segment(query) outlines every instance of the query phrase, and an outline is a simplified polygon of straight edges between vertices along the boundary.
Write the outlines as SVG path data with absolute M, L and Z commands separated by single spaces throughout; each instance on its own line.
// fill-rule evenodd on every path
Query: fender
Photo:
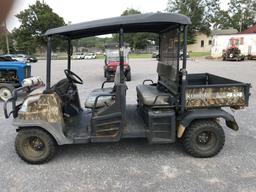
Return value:
M 227 112 L 221 109 L 198 109 L 200 110 L 191 111 L 184 114 L 181 119 L 178 129 L 178 138 L 180 138 L 182 137 L 185 130 L 190 124 L 193 120 L 206 119 L 222 118 L 225 119 L 226 123 L 227 126 L 232 129 L 236 131 L 240 128 L 239 127 L 235 120 L 234 116 Z
M 16 127 L 18 127 L 17 130 L 18 131 L 22 129 L 25 129 L 33 127 L 37 127 L 47 132 L 54 138 L 58 145 L 71 144 L 73 143 L 73 141 L 65 136 L 61 130 L 62 130 L 62 125 L 58 123 L 54 124 L 50 124 L 50 123 L 39 120 L 35 121 L 31 120 L 27 121 L 29 120 L 14 119 L 13 124 Z

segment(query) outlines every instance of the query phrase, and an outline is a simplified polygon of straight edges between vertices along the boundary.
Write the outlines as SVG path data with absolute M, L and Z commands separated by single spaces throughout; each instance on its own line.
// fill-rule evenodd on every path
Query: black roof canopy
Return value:
M 73 39 L 91 36 L 101 35 L 115 33 L 119 32 L 121 25 L 126 33 L 133 32 L 151 32 L 158 33 L 172 26 L 182 25 L 186 25 L 191 24 L 190 18 L 180 14 L 172 13 L 149 13 L 147 14 L 140 14 L 110 18 L 92 21 L 75 24 L 61 27 L 48 30 L 45 34 L 47 36 L 58 35 L 65 36 L 69 38 Z

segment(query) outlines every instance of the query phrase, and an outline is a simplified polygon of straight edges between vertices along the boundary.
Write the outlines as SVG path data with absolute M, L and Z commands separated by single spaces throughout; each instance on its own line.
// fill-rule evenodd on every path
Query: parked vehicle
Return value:
M 28 60 L 26 56 L 27 55 L 21 54 L 14 54 L 14 59 L 21 62 L 26 63 L 28 62 Z
M 31 66 L 23 62 L 18 61 L 14 60 L 9 56 L 1 56 L 0 59 L 0 99 L 4 101 L 6 101 L 10 98 L 12 97 L 12 93 L 15 88 L 17 88 L 21 87 L 21 84 L 24 79 L 31 77 Z
M 109 81 L 114 80 L 115 74 L 117 67 L 118 66 L 120 65 L 120 61 L 119 50 L 115 50 L 111 49 L 112 50 L 107 50 L 105 54 L 105 59 L 104 72 L 104 76 L 108 82 Z M 124 54 L 124 74 L 127 81 L 131 81 L 131 69 L 129 63 L 128 54 L 128 50 L 125 49 Z
M 247 56 L 248 60 L 256 60 L 256 55 L 252 55 L 250 54 Z
M 35 63 L 39 60 L 34 56 L 30 55 L 26 55 L 27 61 L 30 63 Z
M 159 56 L 159 51 L 153 51 L 152 54 L 152 56 L 150 57 L 154 58 L 158 58 Z
M 96 54 L 92 53 L 86 53 L 84 57 L 84 59 L 96 59 Z
M 102 84 L 101 88 L 93 90 L 85 100 L 85 107 L 80 106 L 78 90 L 76 84 L 83 84 L 83 80 L 71 70 L 71 61 L 69 56 L 67 68 L 64 72 L 66 77 L 55 84 L 51 87 L 51 56 L 47 57 L 46 89 L 42 93 L 30 94 L 21 105 L 15 105 L 19 91 L 33 87 L 28 85 L 16 90 L 14 95 L 10 100 L 12 104 L 13 125 L 17 127 L 17 134 L 15 144 L 17 154 L 26 162 L 36 164 L 47 162 L 54 156 L 58 145 L 86 143 L 93 142 L 117 142 L 124 138 L 145 138 L 151 143 L 164 144 L 173 143 L 181 139 L 186 152 L 193 156 L 202 158 L 211 157 L 219 153 L 223 147 L 225 140 L 224 130 L 217 120 L 221 118 L 225 120 L 228 127 L 237 131 L 239 127 L 233 115 L 221 108 L 228 107 L 234 109 L 239 109 L 248 106 L 250 84 L 235 81 L 207 73 L 197 74 L 188 74 L 186 69 L 187 57 L 183 54 L 182 67 L 180 63 L 179 54 L 173 54 L 178 52 L 179 47 L 183 47 L 183 52 L 187 52 L 187 36 L 188 26 L 191 22 L 189 18 L 183 15 L 166 13 L 151 13 L 119 17 L 76 24 L 48 30 L 45 34 L 48 38 L 48 54 L 51 55 L 51 37 L 57 36 L 62 37 L 71 45 L 71 40 L 96 35 L 119 33 L 119 65 L 116 71 L 113 86 L 106 88 L 106 81 Z M 160 42 L 160 56 L 157 69 L 158 81 L 154 82 L 147 79 L 136 87 L 138 104 L 132 105 L 126 105 L 126 94 L 127 86 L 124 73 L 125 60 L 124 45 L 124 32 L 128 33 L 139 32 L 153 32 L 159 34 Z M 7 101 L 4 108 L 6 118 L 10 116 L 7 109 Z M 184 37 L 181 45 L 176 45 L 177 39 L 180 39 Z M 71 56 L 71 47 L 69 46 L 67 55 Z
M 73 59 L 75 59 L 80 60 L 85 58 L 85 54 L 83 53 L 77 53 L 73 55 Z
M 245 60 L 245 55 L 241 54 L 241 50 L 237 47 L 233 47 L 233 46 L 223 51 L 223 55 L 222 56 L 224 61 L 240 61 Z
M 25 63 L 34 63 L 38 61 L 36 57 L 34 56 L 23 54 L 6 54 L 1 56 L 5 57 L 9 57 L 13 59 L 14 60 L 19 61 Z

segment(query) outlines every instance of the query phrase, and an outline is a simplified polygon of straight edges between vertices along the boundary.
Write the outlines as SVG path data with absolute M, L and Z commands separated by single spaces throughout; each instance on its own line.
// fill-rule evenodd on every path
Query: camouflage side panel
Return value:
M 25 120 L 40 120 L 45 121 L 49 123 L 64 123 L 62 111 L 60 98 L 55 93 L 53 94 L 41 94 L 35 95 L 28 97 L 26 101 L 24 102 L 22 107 L 18 115 L 19 118 Z
M 215 106 L 246 106 L 245 96 L 243 87 L 225 87 L 219 88 L 221 87 L 217 88 L 188 88 L 186 91 L 186 108 L 197 108 Z

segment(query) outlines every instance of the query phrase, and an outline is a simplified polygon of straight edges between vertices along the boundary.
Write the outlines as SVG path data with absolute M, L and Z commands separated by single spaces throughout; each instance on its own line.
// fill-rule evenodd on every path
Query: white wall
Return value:
M 230 39 L 233 38 L 239 39 L 243 38 L 243 43 L 238 46 L 238 47 L 241 51 L 242 54 L 247 55 L 251 52 L 252 55 L 256 55 L 256 34 L 236 34 L 232 35 L 219 35 L 213 36 L 213 45 L 211 49 L 211 56 L 215 58 L 223 56 L 222 55 L 223 50 L 227 49 L 229 46 Z

